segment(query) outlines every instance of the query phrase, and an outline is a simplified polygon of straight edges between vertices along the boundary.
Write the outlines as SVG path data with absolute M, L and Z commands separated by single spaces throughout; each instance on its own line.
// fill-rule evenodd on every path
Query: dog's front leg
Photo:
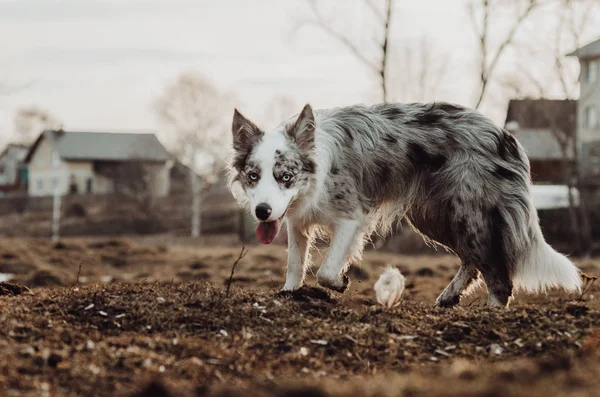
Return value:
M 308 267 L 309 258 L 310 238 L 308 233 L 304 232 L 297 227 L 289 220 L 287 221 L 288 235 L 288 255 L 286 281 L 282 291 L 292 291 L 298 289 L 303 285 L 307 265 Z
M 344 274 L 348 266 L 349 256 L 362 248 L 362 242 L 361 223 L 354 220 L 340 220 L 335 226 L 329 249 L 326 257 L 321 267 L 317 273 L 317 282 L 323 286 L 341 292 L 345 291 L 349 283 L 349 278 Z

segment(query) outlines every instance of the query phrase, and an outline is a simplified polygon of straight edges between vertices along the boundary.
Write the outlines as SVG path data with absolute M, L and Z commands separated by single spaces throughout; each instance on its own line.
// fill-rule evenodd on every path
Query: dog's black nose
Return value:
M 255 210 L 255 215 L 256 213 L 257 218 L 263 221 L 267 220 L 271 214 L 272 210 L 272 208 L 268 204 L 263 202 L 263 203 L 258 204 Z

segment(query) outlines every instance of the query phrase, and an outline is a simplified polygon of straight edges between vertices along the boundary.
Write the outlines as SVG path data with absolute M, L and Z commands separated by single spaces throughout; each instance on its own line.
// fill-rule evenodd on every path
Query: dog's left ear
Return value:
M 300 113 L 295 123 L 291 126 L 287 127 L 286 131 L 289 136 L 298 146 L 301 150 L 308 151 L 314 149 L 315 131 L 316 130 L 314 113 L 311 106 L 307 104 Z
M 238 152 L 250 151 L 253 145 L 262 138 L 263 132 L 251 121 L 246 118 L 235 108 L 232 124 L 233 142 L 233 148 Z

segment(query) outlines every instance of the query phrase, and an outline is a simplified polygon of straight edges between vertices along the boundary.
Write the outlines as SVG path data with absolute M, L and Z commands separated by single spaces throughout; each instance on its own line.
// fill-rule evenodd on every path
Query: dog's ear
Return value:
M 315 131 L 316 130 L 314 113 L 311 106 L 308 103 L 302 110 L 294 124 L 286 128 L 287 133 L 289 136 L 298 146 L 302 150 L 308 151 L 314 149 Z
M 234 150 L 239 152 L 242 151 L 249 151 L 256 142 L 262 137 L 263 133 L 254 123 L 246 118 L 235 108 L 232 125 L 233 143 Z

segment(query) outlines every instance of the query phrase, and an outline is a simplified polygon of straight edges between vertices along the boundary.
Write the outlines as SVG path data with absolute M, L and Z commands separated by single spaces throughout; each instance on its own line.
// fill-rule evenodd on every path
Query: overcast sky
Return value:
M 233 91 L 241 99 L 240 108 L 249 116 L 264 112 L 264 105 L 273 95 L 286 95 L 301 104 L 308 102 L 319 108 L 371 101 L 378 94 L 372 90 L 374 78 L 344 49 L 317 30 L 306 28 L 294 33 L 297 22 L 309 14 L 305 0 L 195 0 L 0 0 L 0 84 L 32 83 L 30 87 L 15 94 L 0 97 L 0 133 L 4 138 L 12 134 L 14 113 L 19 106 L 37 105 L 47 109 L 64 123 L 67 129 L 104 130 L 157 130 L 157 124 L 149 105 L 165 85 L 184 70 L 199 70 L 225 89 Z M 473 105 L 474 72 L 476 45 L 463 0 L 422 0 L 418 1 L 398 1 L 398 13 L 393 23 L 393 36 L 397 42 L 427 37 L 448 53 L 451 77 L 436 98 Z M 345 6 L 344 15 L 353 28 L 363 32 L 364 16 L 354 0 L 323 1 L 329 8 Z M 502 122 L 502 103 L 489 106 L 489 115 Z

